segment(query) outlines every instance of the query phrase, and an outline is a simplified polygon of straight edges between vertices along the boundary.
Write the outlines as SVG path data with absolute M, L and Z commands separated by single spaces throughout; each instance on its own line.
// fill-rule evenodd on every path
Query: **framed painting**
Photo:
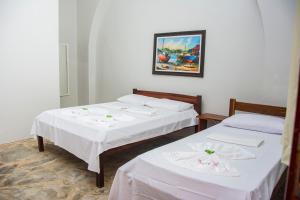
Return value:
M 203 77 L 204 71 L 205 44 L 206 30 L 201 30 L 199 31 L 187 31 L 183 32 L 161 33 L 154 34 L 154 41 L 153 64 L 152 73 L 155 74 L 165 75 L 186 76 Z

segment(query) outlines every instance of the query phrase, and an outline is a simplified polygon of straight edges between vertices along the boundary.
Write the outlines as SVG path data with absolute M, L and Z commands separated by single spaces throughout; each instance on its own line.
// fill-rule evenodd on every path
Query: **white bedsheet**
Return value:
M 280 136 L 277 135 L 226 127 L 220 124 L 207 129 L 199 133 L 150 151 L 141 155 L 127 163 L 118 169 L 111 189 L 109 199 L 112 200 L 164 200 L 175 199 L 198 200 L 210 200 L 214 199 L 231 200 L 265 200 L 270 199 L 273 190 L 285 168 L 280 161 L 281 153 Z M 173 164 L 163 157 L 164 152 L 174 152 L 179 151 L 184 152 L 191 151 L 190 143 L 209 142 L 214 142 L 205 136 L 216 132 L 225 133 L 237 133 L 264 138 L 264 142 L 259 148 L 242 146 L 242 147 L 255 155 L 255 159 L 239 160 L 228 160 L 231 166 L 236 168 L 240 172 L 240 177 L 232 177 L 218 176 L 187 169 Z
M 134 106 L 118 102 L 111 102 L 109 103 L 99 104 L 46 111 L 37 116 L 33 123 L 31 134 L 42 136 L 51 141 L 88 163 L 88 170 L 100 173 L 99 164 L 99 154 L 112 148 L 162 135 L 187 127 L 197 125 L 197 115 L 196 111 L 192 109 L 186 111 L 180 112 L 171 111 L 163 109 L 152 109 L 148 107 Z
M 241 145 L 253 147 L 258 147 L 263 143 L 264 139 L 258 136 L 251 136 L 238 133 L 226 133 L 216 132 L 218 133 L 213 133 L 208 135 L 207 137 L 210 139 L 228 143 L 236 144 Z

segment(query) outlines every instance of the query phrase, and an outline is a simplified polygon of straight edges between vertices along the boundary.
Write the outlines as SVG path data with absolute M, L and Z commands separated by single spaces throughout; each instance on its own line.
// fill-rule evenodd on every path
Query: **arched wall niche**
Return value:
M 89 97 L 90 103 L 110 101 L 122 95 L 130 93 L 133 88 L 191 94 L 203 94 L 203 110 L 227 115 L 228 99 L 233 96 L 241 100 L 278 105 L 285 105 L 286 101 L 291 49 L 291 39 L 294 16 L 295 0 L 289 0 L 285 1 L 277 0 L 270 2 L 258 0 L 241 1 L 234 0 L 230 3 L 205 0 L 150 0 L 100 0 L 94 18 L 91 30 L 89 45 Z M 204 78 L 179 77 L 152 75 L 153 33 L 193 30 L 200 30 L 205 28 L 207 32 Z

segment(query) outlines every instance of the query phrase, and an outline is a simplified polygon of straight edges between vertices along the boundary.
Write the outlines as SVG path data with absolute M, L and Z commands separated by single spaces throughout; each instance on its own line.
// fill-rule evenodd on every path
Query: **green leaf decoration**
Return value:
M 210 155 L 214 153 L 215 153 L 215 151 L 210 149 L 206 149 L 205 152 Z

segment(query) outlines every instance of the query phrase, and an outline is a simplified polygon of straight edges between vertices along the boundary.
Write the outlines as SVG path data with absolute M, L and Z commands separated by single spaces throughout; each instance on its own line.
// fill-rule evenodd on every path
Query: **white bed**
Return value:
M 143 106 L 139 106 L 118 102 L 107 103 L 99 104 L 46 111 L 37 116 L 34 121 L 31 133 L 35 135 L 41 136 L 51 141 L 88 163 L 88 170 L 99 173 L 99 154 L 109 149 L 162 135 L 176 131 L 186 127 L 195 126 L 197 123 L 196 117 L 198 114 L 193 108 L 180 112 L 157 108 L 153 109 Z M 103 115 L 110 117 L 106 119 Z
M 133 94 L 126 95 L 119 98 L 114 102 L 61 109 L 46 111 L 37 116 L 33 123 L 31 134 L 37 136 L 38 146 L 40 152 L 44 151 L 44 146 L 43 139 L 45 138 L 51 141 L 88 163 L 88 169 L 96 173 L 96 187 L 104 187 L 104 158 L 109 156 L 114 153 L 145 143 L 187 127 L 194 127 L 196 131 L 198 122 L 197 116 L 201 113 L 201 96 L 198 95 L 194 96 L 179 94 L 133 89 Z
M 153 150 L 141 155 L 119 168 L 116 174 L 110 193 L 109 199 L 112 200 L 150 200 L 167 200 L 172 199 L 203 200 L 221 199 L 224 200 L 265 200 L 270 199 L 273 191 L 286 167 L 281 162 L 281 149 L 280 139 L 284 124 L 284 117 L 286 112 L 286 108 L 282 107 L 241 102 L 236 101 L 236 99 L 230 99 L 229 112 L 229 117 L 203 114 L 199 122 L 200 130 L 207 122 L 204 116 L 210 116 L 206 119 L 211 119 L 212 116 L 217 116 L 217 120 L 221 118 L 227 118 L 222 123 L 183 139 Z M 235 114 L 237 110 L 245 113 Z
M 168 200 L 171 199 L 203 200 L 214 199 L 237 200 L 269 199 L 276 184 L 286 167 L 280 163 L 281 154 L 280 135 L 271 134 L 228 127 L 220 124 L 188 137 L 145 153 L 141 155 L 119 168 L 116 174 L 110 193 L 110 200 L 123 199 L 121 200 L 150 199 Z M 240 177 L 231 177 L 212 175 L 191 170 L 175 165 L 163 156 L 165 152 L 184 151 L 192 151 L 189 144 L 210 141 L 206 136 L 215 133 L 229 133 L 243 134 L 246 136 L 256 136 L 262 138 L 264 141 L 260 148 L 243 146 L 243 148 L 255 154 L 257 158 L 246 160 L 230 160 L 230 164 L 236 168 L 240 173 Z

